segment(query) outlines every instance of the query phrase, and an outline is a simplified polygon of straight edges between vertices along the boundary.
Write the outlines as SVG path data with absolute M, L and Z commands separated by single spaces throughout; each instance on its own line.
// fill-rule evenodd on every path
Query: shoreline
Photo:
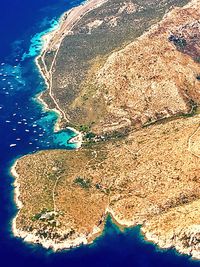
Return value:
M 87 245 L 93 243 L 96 237 L 97 237 L 102 233 L 102 229 L 100 227 L 96 226 L 94 227 L 92 232 L 91 233 L 87 235 L 83 233 L 80 234 L 78 233 L 76 238 L 67 240 L 59 243 L 50 239 L 41 238 L 36 235 L 36 231 L 35 233 L 30 233 L 26 231 L 20 230 L 17 228 L 16 221 L 21 208 L 23 207 L 23 203 L 19 200 L 20 194 L 20 183 L 18 182 L 19 176 L 19 175 L 16 170 L 17 162 L 18 164 L 18 159 L 17 159 L 10 169 L 10 172 L 13 178 L 15 179 L 13 183 L 14 189 L 14 199 L 18 210 L 16 216 L 13 218 L 12 223 L 12 230 L 13 236 L 24 239 L 23 240 L 23 241 L 31 244 L 43 245 L 42 246 L 47 249 L 52 249 L 53 252 L 75 248 L 81 245 Z
M 61 125 L 62 116 L 61 112 L 55 108 L 52 109 L 48 107 L 47 103 L 41 98 L 42 93 L 38 93 L 40 94 L 36 95 L 35 100 L 36 101 L 41 105 L 43 110 L 47 112 L 48 112 L 52 111 L 56 113 L 58 117 L 57 118 L 55 123 L 53 127 L 53 131 L 56 133 L 62 130 L 64 130 L 64 128 L 61 128 L 60 123 Z M 80 132 L 74 128 L 70 127 L 66 127 L 65 129 L 67 130 L 67 129 L 71 131 L 76 134 L 74 137 L 70 138 L 67 142 L 67 144 L 74 144 L 77 146 L 73 149 L 77 149 L 81 148 L 83 141 L 83 133 Z M 73 142 L 73 141 L 75 138 L 75 142 Z M 78 143 L 76 140 L 76 139 L 78 139 Z
M 54 252 L 70 249 L 78 247 L 81 245 L 88 245 L 93 243 L 97 237 L 101 235 L 105 226 L 105 224 L 103 224 L 104 228 L 96 226 L 95 226 L 90 234 L 87 235 L 83 233 L 78 236 L 74 239 L 63 241 L 65 242 L 57 243 L 57 242 L 50 239 L 41 238 L 36 235 L 36 233 L 30 233 L 26 231 L 20 230 L 17 228 L 16 221 L 21 208 L 23 207 L 23 204 L 20 200 L 20 184 L 19 181 L 18 183 L 19 175 L 16 170 L 18 159 L 17 159 L 12 166 L 10 170 L 11 175 L 15 179 L 13 183 L 14 189 L 14 199 L 18 210 L 16 216 L 13 218 L 12 223 L 12 232 L 14 236 L 20 238 L 25 242 L 30 244 L 41 245 L 42 245 L 43 248 L 50 249 Z M 110 215 L 115 224 L 118 226 L 121 232 L 122 228 L 122 227 L 125 228 L 134 227 L 129 225 L 128 226 L 122 225 L 114 218 L 112 213 L 107 209 L 106 208 L 105 216 L 106 214 L 105 218 L 109 215 Z
M 17 159 L 10 169 L 11 174 L 14 178 L 15 179 L 13 183 L 14 191 L 14 199 L 18 210 L 16 216 L 13 218 L 12 223 L 12 231 L 14 236 L 17 237 L 22 238 L 24 242 L 30 243 L 33 244 L 39 244 L 43 246 L 43 247 L 47 249 L 51 248 L 54 252 L 58 250 L 76 247 L 82 244 L 86 244 L 88 243 L 85 237 L 83 236 L 79 237 L 74 240 L 63 242 L 62 244 L 58 244 L 54 242 L 51 240 L 47 240 L 39 238 L 35 235 L 31 233 L 24 231 L 18 229 L 16 225 L 16 221 L 21 208 L 23 207 L 23 203 L 19 200 L 20 194 L 20 183 L 18 182 L 19 176 L 19 175 L 16 170 L 17 162 L 18 164 L 18 159 Z
M 91 238 L 93 243 L 92 236 L 102 231 L 100 228 L 96 228 L 87 236 L 83 234 L 72 240 L 68 240 L 58 244 L 52 240 L 39 238 L 33 233 L 30 233 L 17 229 L 16 224 L 16 220 L 18 215 L 17 214 L 13 220 L 12 228 L 14 235 L 18 237 L 23 238 L 25 242 L 32 243 L 41 244 L 45 248 L 52 248 L 54 251 L 66 249 L 79 246 L 82 244 L 89 244 L 88 239 Z M 15 200 L 17 207 L 19 210 L 23 207 L 23 203 L 20 200 L 20 185 L 18 181 L 19 175 L 16 170 L 16 165 L 17 167 L 18 160 L 16 160 L 11 169 L 11 175 L 15 178 L 14 185 Z M 50 109 L 47 104 L 42 98 L 42 93 L 36 98 L 41 102 L 45 109 L 55 111 L 59 115 L 57 120 L 54 126 L 55 131 L 61 130 L 60 126 L 60 122 L 62 118 L 62 114 L 59 110 L 55 109 Z M 126 228 L 135 227 L 134 222 L 123 220 L 121 220 L 115 216 L 114 212 L 108 208 L 106 211 L 106 214 L 110 214 L 114 219 L 117 224 L 122 227 Z M 171 247 L 163 247 L 160 244 L 159 239 L 150 232 L 145 232 L 145 230 L 140 230 L 146 240 L 159 246 L 161 249 L 166 249 Z M 48 79 L 43 72 L 37 60 L 37 58 L 41 57 L 43 52 L 36 58 L 38 68 L 47 85 L 46 91 L 48 88 L 49 84 Z M 75 138 L 79 135 L 82 137 L 82 134 L 76 130 L 70 127 L 66 127 L 76 133 L 77 135 L 69 140 L 69 141 Z M 183 252 L 177 251 L 181 254 L 186 254 Z M 81 148 L 82 140 L 79 144 Z M 65 16 L 66 12 L 63 16 Z M 72 12 L 73 8 L 71 11 Z
M 168 242 L 169 243 L 165 243 L 165 240 L 159 239 L 159 237 L 154 234 L 154 233 L 146 231 L 144 228 L 144 225 L 143 225 L 140 230 L 140 232 L 145 242 L 152 244 L 157 247 L 160 251 L 166 251 L 170 249 L 174 250 L 177 255 L 180 256 L 184 256 L 189 257 L 192 261 L 196 261 L 200 262 L 200 253 L 197 251 L 193 251 L 189 248 L 185 249 L 187 248 L 182 247 L 178 244 L 176 245 L 172 243 Z
M 34 233 L 30 233 L 26 231 L 20 230 L 17 228 L 16 223 L 17 218 L 21 208 L 23 207 L 23 204 L 20 199 L 20 183 L 18 182 L 19 176 L 19 175 L 16 170 L 17 165 L 19 159 L 17 159 L 12 166 L 10 170 L 10 172 L 14 180 L 13 184 L 14 188 L 14 199 L 18 210 L 16 216 L 13 218 L 12 223 L 12 231 L 14 236 L 23 239 L 23 241 L 32 244 L 36 244 L 41 245 L 45 248 L 48 249 L 52 249 L 54 253 L 55 252 L 68 249 L 75 248 L 81 245 L 87 245 L 93 243 L 97 237 L 101 235 L 105 226 L 104 222 L 103 227 L 95 226 L 90 234 L 87 235 L 83 233 L 74 239 L 63 241 L 65 242 L 57 243 L 51 239 L 40 238 L 35 235 Z M 117 219 L 112 211 L 108 207 L 105 212 L 105 217 L 106 219 L 108 215 L 110 215 L 113 221 L 113 223 L 117 225 L 121 232 L 124 228 L 130 228 L 136 226 L 138 226 L 127 222 L 122 224 L 122 222 L 117 220 Z
M 46 86 L 45 90 L 40 93 L 36 96 L 36 100 L 41 104 L 43 109 L 47 111 L 53 111 L 57 113 L 58 117 L 54 126 L 54 131 L 57 132 L 63 129 L 61 126 L 61 122 L 63 118 L 67 123 L 69 120 L 59 106 L 51 93 L 51 87 L 52 79 L 51 70 L 48 72 L 45 64 L 44 57 L 47 51 L 51 50 L 51 43 L 57 34 L 61 31 L 60 35 L 60 39 L 58 39 L 60 45 L 65 37 L 70 34 L 71 30 L 82 17 L 89 12 L 94 9 L 108 1 L 106 0 L 88 0 L 83 2 L 79 5 L 68 10 L 61 15 L 58 21 L 58 27 L 48 32 L 42 36 L 43 43 L 41 51 L 39 55 L 34 60 L 37 67 L 41 75 L 45 82 Z M 83 134 L 75 129 L 71 127 L 65 127 L 73 132 L 77 135 L 71 138 L 68 142 L 70 144 L 75 144 L 77 149 L 81 148 L 83 140 Z M 55 108 L 51 109 L 42 97 L 43 92 L 47 90 L 49 95 L 49 96 L 53 101 L 55 105 Z M 44 68 L 43 69 L 39 62 L 41 60 Z M 69 20 L 67 27 L 65 29 L 65 24 Z M 54 63 L 55 57 L 52 63 L 51 68 L 52 69 Z M 74 23 L 72 19 L 75 14 Z M 56 54 L 60 48 L 58 46 Z M 81 8 L 83 9 L 81 13 Z M 70 16 L 72 17 L 70 20 Z M 61 28 L 64 27 L 64 29 Z M 85 11 L 84 9 L 85 6 Z M 56 57 L 57 53 L 55 56 Z
M 14 189 L 14 199 L 18 210 L 16 215 L 12 221 L 12 230 L 13 236 L 20 238 L 25 242 L 31 244 L 40 245 L 46 249 L 51 249 L 55 254 L 56 252 L 66 250 L 78 247 L 81 245 L 87 245 L 91 244 L 95 241 L 98 236 L 102 235 L 105 225 L 105 221 L 104 219 L 103 227 L 95 226 L 92 232 L 87 235 L 83 233 L 78 233 L 76 238 L 67 240 L 59 243 L 51 239 L 47 239 L 38 237 L 35 232 L 31 233 L 27 232 L 28 231 L 19 230 L 16 225 L 16 221 L 21 208 L 23 207 L 23 203 L 19 200 L 20 194 L 20 183 L 18 182 L 19 176 L 16 170 L 17 162 L 18 164 L 18 158 L 12 166 L 10 170 L 11 175 L 15 179 L 13 183 Z M 108 207 L 105 212 L 105 220 L 109 216 L 111 216 L 112 222 L 118 227 L 121 232 L 126 229 L 134 228 L 141 225 L 140 230 L 141 237 L 143 241 L 157 246 L 159 250 L 164 251 L 162 250 L 173 249 L 181 256 L 181 255 L 190 257 L 193 260 L 200 260 L 200 256 L 198 252 L 194 250 L 193 253 L 188 247 L 188 250 L 180 246 L 176 246 L 175 244 L 168 242 L 166 245 L 165 240 L 160 239 L 153 232 L 148 232 L 145 228 L 145 222 L 141 224 L 134 222 L 123 220 L 121 220 L 115 216 L 114 212 Z
M 58 116 L 55 123 L 53 128 L 54 130 L 54 132 L 58 132 L 63 129 L 60 126 L 60 124 L 62 116 L 60 112 L 60 111 L 55 108 L 52 109 L 48 107 L 47 103 L 42 99 L 42 96 L 41 98 L 42 93 L 38 93 L 40 94 L 36 95 L 35 100 L 36 101 L 41 105 L 43 110 L 47 112 L 53 111 L 54 112 L 58 115 Z
M 55 124 L 54 128 L 56 132 L 62 129 L 60 125 L 63 118 L 67 123 L 69 120 L 59 106 L 53 96 L 51 92 L 52 77 L 51 72 L 58 51 L 61 44 L 63 40 L 66 36 L 71 34 L 71 31 L 76 24 L 85 15 L 92 10 L 100 6 L 108 0 L 86 0 L 88 1 L 83 1 L 80 5 L 76 6 L 65 12 L 61 15 L 58 21 L 58 27 L 55 29 L 47 33 L 42 36 L 43 43 L 41 51 L 39 55 L 35 59 L 35 63 L 41 75 L 44 80 L 46 85 L 46 89 L 37 96 L 36 97 L 38 101 L 44 106 L 45 110 L 53 110 L 58 114 L 58 118 Z M 49 72 L 47 69 L 45 64 L 44 57 L 47 52 L 51 50 L 55 51 L 55 46 L 57 50 L 51 66 Z M 48 107 L 48 104 L 42 99 L 42 95 L 47 89 L 49 96 L 53 101 L 56 107 L 52 109 Z M 82 134 L 76 130 L 70 127 L 66 127 L 76 133 L 78 137 L 82 142 L 83 137 L 79 138 Z M 60 36 L 59 40 L 55 40 L 56 44 L 53 43 L 54 39 L 56 39 L 56 35 Z M 39 62 L 41 59 L 43 66 L 43 69 Z M 78 142 L 78 149 L 82 143 Z
M 61 250 L 77 247 L 83 244 L 88 244 L 93 242 L 93 241 L 102 231 L 100 227 L 96 226 L 93 230 L 89 235 L 79 234 L 79 236 L 74 239 L 65 241 L 61 243 L 57 243 L 52 240 L 37 237 L 34 233 L 31 233 L 24 231 L 18 229 L 16 223 L 17 218 L 21 208 L 24 206 L 20 199 L 20 190 L 19 175 L 16 170 L 18 158 L 11 167 L 10 170 L 11 175 L 14 179 L 13 185 L 14 189 L 14 199 L 16 206 L 18 210 L 16 215 L 12 220 L 12 231 L 14 236 L 21 238 L 26 242 L 34 244 L 39 244 L 47 249 L 51 248 L 55 252 Z M 49 111 L 53 111 L 59 115 L 54 126 L 54 131 L 57 132 L 61 130 L 60 122 L 63 117 L 67 121 L 64 113 L 58 108 L 49 108 L 47 103 L 42 99 L 42 95 L 45 90 L 49 90 L 50 85 L 49 81 L 49 75 L 48 71 L 44 72 L 39 62 L 40 58 L 44 62 L 42 57 L 45 52 L 48 51 L 50 41 L 54 38 L 55 34 L 59 32 L 65 21 L 65 17 L 71 14 L 82 7 L 86 6 L 91 4 L 92 6 L 84 12 L 79 15 L 75 21 L 76 24 L 84 15 L 108 0 L 87 0 L 82 3 L 76 7 L 74 7 L 67 11 L 63 13 L 59 19 L 57 28 L 47 33 L 42 36 L 43 43 L 41 51 L 39 55 L 34 60 L 39 72 L 44 80 L 47 87 L 40 94 L 36 95 L 35 100 L 39 102 L 44 110 Z M 65 128 L 73 131 L 76 135 L 67 141 L 72 144 L 76 144 L 76 149 L 80 148 L 82 144 L 83 138 L 83 134 L 75 129 L 71 127 Z M 61 38 L 60 43 L 61 43 L 65 36 L 70 33 L 70 29 L 68 29 L 67 33 Z M 56 105 L 54 100 L 50 94 L 49 95 Z M 72 28 L 73 28 L 75 24 L 72 24 Z M 92 4 L 94 1 L 94 7 Z M 45 63 L 44 65 L 45 69 L 46 69 Z M 72 141 L 75 140 L 75 143 Z

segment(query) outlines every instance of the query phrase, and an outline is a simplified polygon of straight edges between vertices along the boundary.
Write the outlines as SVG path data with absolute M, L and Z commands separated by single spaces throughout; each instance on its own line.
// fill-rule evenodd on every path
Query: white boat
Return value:
M 16 144 L 10 144 L 10 147 L 12 147 L 16 146 Z

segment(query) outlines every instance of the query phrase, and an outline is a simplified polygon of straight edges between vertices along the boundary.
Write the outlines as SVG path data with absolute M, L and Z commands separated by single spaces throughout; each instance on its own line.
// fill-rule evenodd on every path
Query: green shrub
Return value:
M 74 183 L 78 185 L 83 188 L 88 189 L 91 187 L 91 183 L 90 179 L 85 179 L 81 177 L 77 177 L 74 181 Z

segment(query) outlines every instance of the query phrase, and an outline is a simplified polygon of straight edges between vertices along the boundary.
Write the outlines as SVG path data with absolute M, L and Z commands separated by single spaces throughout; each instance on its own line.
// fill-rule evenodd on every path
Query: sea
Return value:
M 5 267 L 15 266 L 38 267 L 42 266 L 69 267 L 81 267 L 85 266 L 104 267 L 118 266 L 129 267 L 187 267 L 200 266 L 200 261 L 191 260 L 188 256 L 180 255 L 174 249 L 162 250 L 152 243 L 145 241 L 140 231 L 140 226 L 128 229 L 120 230 L 108 216 L 103 234 L 90 245 L 83 245 L 77 248 L 54 253 L 51 249 L 48 250 L 39 245 L 28 244 L 19 238 L 14 237 L 12 231 L 12 218 L 18 213 L 14 200 L 13 178 L 10 174 L 10 168 L 16 159 L 26 154 L 46 149 L 71 149 L 75 147 L 67 145 L 67 140 L 74 136 L 73 131 L 65 130 L 55 133 L 54 128 L 57 117 L 55 112 L 45 110 L 43 106 L 36 100 L 36 96 L 45 89 L 45 84 L 35 64 L 35 57 L 40 53 L 42 46 L 42 35 L 58 27 L 58 19 L 64 11 L 80 4 L 81 0 L 0 0 L 0 266 Z

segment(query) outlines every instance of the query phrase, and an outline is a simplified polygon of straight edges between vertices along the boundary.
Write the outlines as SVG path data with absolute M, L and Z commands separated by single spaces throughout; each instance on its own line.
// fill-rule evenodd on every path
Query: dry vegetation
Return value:
M 85 121 L 91 123 L 91 114 L 95 114 L 96 118 L 93 118 L 95 122 L 92 126 L 92 130 L 97 133 L 108 132 L 115 130 L 119 130 L 125 127 L 136 127 L 168 117 L 172 117 L 176 115 L 186 114 L 191 112 L 200 99 L 200 83 L 197 78 L 200 72 L 200 66 L 198 60 L 200 52 L 198 47 L 200 39 L 199 32 L 199 23 L 197 20 L 200 14 L 198 9 L 188 8 L 181 12 L 180 9 L 176 9 L 171 12 L 156 26 L 120 51 L 115 52 L 110 55 L 103 66 L 93 75 L 93 79 L 89 78 L 89 84 L 93 89 L 85 100 L 82 93 L 73 103 L 77 108 L 81 106 L 84 111 Z M 186 35 L 184 39 L 186 46 L 181 48 L 169 41 L 172 32 L 179 32 L 179 36 Z M 178 43 L 181 47 L 181 38 Z M 88 84 L 84 92 L 87 91 Z M 104 107 L 104 112 L 101 111 Z
M 116 0 L 109 0 L 102 6 L 97 8 L 85 15 L 73 29 L 73 34 L 65 37 L 60 46 L 53 69 L 53 77 L 52 91 L 56 100 L 60 107 L 66 114 L 72 124 L 76 126 L 82 124 L 98 126 L 98 131 L 102 125 L 110 125 L 120 121 L 123 127 L 130 124 L 129 117 L 123 109 L 110 112 L 109 94 L 113 93 L 108 90 L 104 90 L 99 93 L 97 83 L 94 79 L 96 72 L 96 67 L 103 66 L 108 56 L 115 50 L 121 49 L 141 35 L 151 26 L 158 22 L 172 5 L 184 5 L 187 1 L 172 0 L 156 1 L 142 0 L 144 1 Z M 47 90 L 42 97 L 47 102 L 50 107 L 54 107 L 51 99 L 48 94 Z M 45 60 L 48 68 L 48 62 L 52 62 L 52 56 L 53 52 L 46 53 Z M 119 80 L 119 91 L 123 90 L 124 86 Z M 115 87 L 116 80 L 110 81 Z M 122 70 L 116 70 L 123 74 L 123 67 Z M 125 107 L 124 103 L 126 99 L 120 105 Z M 137 65 L 141 69 L 142 66 Z M 136 97 L 140 98 L 140 94 Z
M 183 8 L 175 8 L 159 23 L 148 32 L 133 42 L 118 51 L 113 52 L 107 59 L 103 52 L 99 52 L 103 41 L 99 42 L 99 27 L 103 32 L 110 31 L 114 34 L 105 22 L 104 15 L 111 16 L 110 12 L 118 12 L 120 28 L 130 22 L 129 16 L 139 16 L 142 21 L 148 19 L 145 12 L 152 10 L 152 16 L 156 21 L 166 9 L 166 2 L 162 0 L 161 13 L 156 13 L 156 1 L 152 1 L 151 5 L 141 8 L 147 1 L 135 1 L 134 7 L 130 1 L 123 6 L 120 1 L 110 1 L 102 7 L 88 14 L 74 29 L 74 35 L 65 39 L 62 45 L 54 69 L 54 93 L 65 112 L 69 113 L 75 124 L 85 123 L 80 128 L 91 135 L 91 131 L 105 136 L 97 142 L 92 138 L 78 151 L 43 151 L 33 155 L 27 155 L 19 160 L 17 166 L 18 180 L 20 184 L 20 199 L 24 205 L 18 214 L 16 223 L 19 230 L 30 232 L 41 238 L 51 239 L 57 243 L 83 235 L 90 241 L 95 237 L 96 230 L 102 231 L 106 216 L 109 212 L 119 224 L 129 226 L 143 224 L 143 230 L 147 238 L 156 242 L 163 247 L 175 246 L 179 251 L 200 258 L 199 238 L 200 232 L 200 186 L 200 141 L 199 134 L 200 116 L 196 113 L 200 98 L 200 66 L 198 61 L 199 53 L 199 34 L 200 0 L 195 1 Z M 110 45 L 109 49 L 104 51 L 106 55 L 114 46 Z M 92 24 L 91 17 L 95 15 L 96 22 Z M 133 37 L 126 33 L 128 42 Z M 92 45 L 83 51 L 83 45 Z M 126 10 L 124 18 L 119 15 Z M 118 47 L 124 43 L 119 40 Z M 120 134 L 115 131 L 123 129 Z M 167 1 L 169 5 L 175 1 Z M 111 26 L 116 25 L 114 19 Z M 143 26 L 139 30 L 145 31 Z M 116 9 L 112 6 L 115 2 Z M 68 63 L 64 64 L 66 58 Z M 144 12 L 143 17 L 140 12 Z M 98 22 L 103 19 L 103 23 Z
M 17 170 L 20 176 L 20 198 L 24 205 L 17 216 L 17 227 L 22 230 L 35 231 L 38 236 L 53 237 L 57 242 L 61 242 L 63 238 L 66 238 L 66 234 L 72 233 L 76 236 L 82 233 L 89 237 L 95 226 L 103 227 L 106 212 L 110 212 L 118 223 L 129 226 L 149 222 L 154 226 L 153 230 L 159 231 L 159 226 L 168 238 L 168 232 L 174 231 L 176 236 L 176 228 L 189 227 L 198 223 L 200 218 L 196 216 L 198 205 L 195 212 L 192 207 L 200 197 L 200 177 L 199 173 L 200 154 L 196 154 L 196 147 L 200 148 L 200 140 L 192 135 L 199 126 L 199 117 L 174 120 L 170 122 L 151 126 L 130 135 L 122 140 L 96 144 L 91 148 L 83 148 L 77 151 L 43 151 L 33 155 L 29 155 L 18 161 Z M 190 211 L 192 216 L 186 215 L 182 224 L 178 209 L 183 209 L 186 205 Z M 37 214 L 46 214 L 55 211 L 55 216 L 49 219 L 35 218 Z M 165 225 L 166 216 L 171 214 L 175 214 L 170 219 L 170 224 Z M 57 178 L 58 180 L 55 190 L 55 207 L 53 203 L 53 189 Z M 160 221 L 160 217 L 164 222 Z

